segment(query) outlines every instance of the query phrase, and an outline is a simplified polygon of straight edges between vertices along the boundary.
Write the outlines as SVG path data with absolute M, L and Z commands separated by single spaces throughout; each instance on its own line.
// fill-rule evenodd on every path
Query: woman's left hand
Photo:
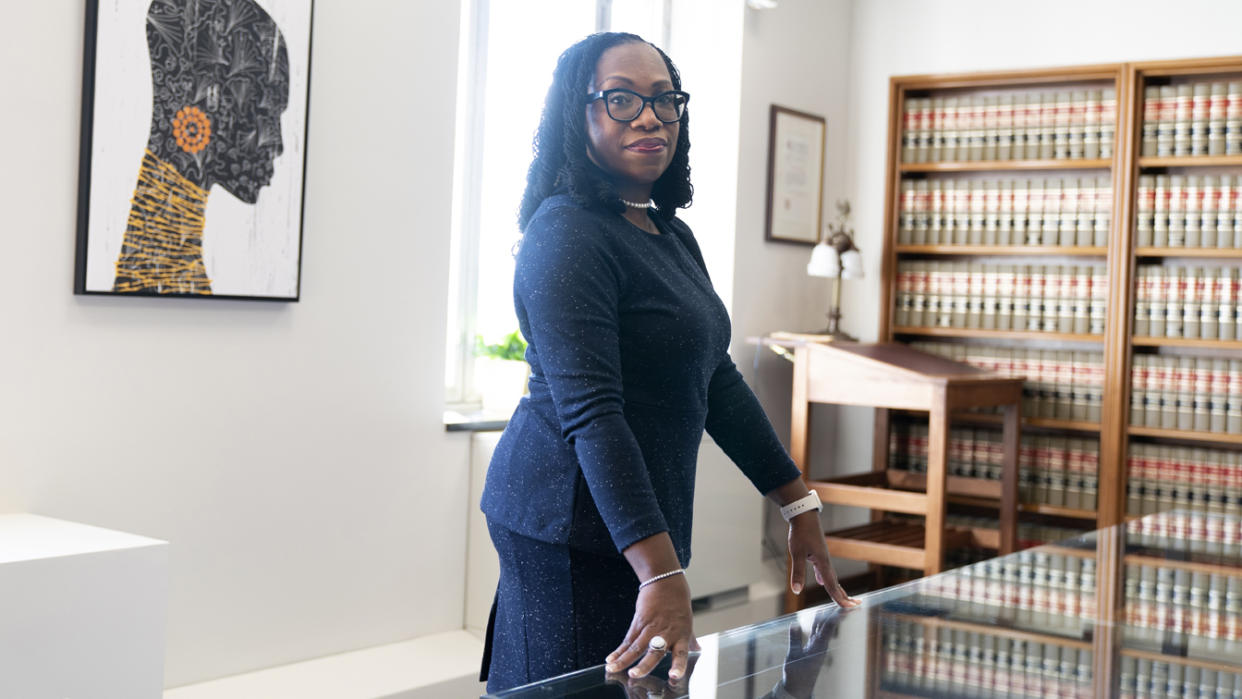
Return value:
M 800 594 L 802 590 L 807 559 L 811 561 L 816 580 L 844 610 L 857 606 L 860 602 L 849 597 L 840 585 L 831 561 L 817 511 L 809 511 L 794 517 L 789 521 L 788 546 L 791 561 L 790 572 L 790 588 L 796 594 Z

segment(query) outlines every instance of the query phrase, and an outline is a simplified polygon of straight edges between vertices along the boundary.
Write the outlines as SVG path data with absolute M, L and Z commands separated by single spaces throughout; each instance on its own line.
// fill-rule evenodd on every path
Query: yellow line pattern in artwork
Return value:
M 208 295 L 212 293 L 202 258 L 202 241 L 208 192 L 183 176 L 171 165 L 161 160 L 147 149 L 143 158 L 122 247 L 116 265 L 116 276 L 113 289 L 119 293 L 191 294 Z

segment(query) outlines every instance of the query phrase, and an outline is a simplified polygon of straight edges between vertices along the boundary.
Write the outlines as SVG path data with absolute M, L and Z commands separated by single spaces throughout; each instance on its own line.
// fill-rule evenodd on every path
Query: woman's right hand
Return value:
M 672 663 L 669 673 L 669 681 L 677 681 L 686 675 L 689 652 L 700 650 L 692 629 L 693 620 L 689 586 L 684 575 L 675 575 L 654 583 L 640 590 L 636 601 L 634 617 L 625 639 L 606 659 L 608 672 L 618 672 L 632 665 L 628 673 L 630 677 L 639 678 L 648 675 L 668 652 L 672 654 Z M 649 649 L 651 640 L 658 635 L 666 641 L 666 648 L 663 652 Z

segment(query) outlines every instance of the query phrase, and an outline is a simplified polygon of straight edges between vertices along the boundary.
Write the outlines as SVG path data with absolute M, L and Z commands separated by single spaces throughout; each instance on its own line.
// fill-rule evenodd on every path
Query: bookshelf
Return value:
M 1242 478 L 1222 497 L 1203 495 L 1220 486 L 1195 475 L 1204 464 L 1220 473 L 1242 472 L 1242 434 L 1235 413 L 1242 413 L 1242 386 L 1237 369 L 1212 369 L 1242 360 L 1242 145 L 1242 56 L 965 74 L 891 77 L 879 339 L 942 348 L 945 355 L 972 363 L 1016 362 L 1020 354 L 1090 353 L 1103 370 L 1086 383 L 1038 376 L 1027 384 L 1034 393 L 1098 392 L 1098 420 L 1024 409 L 1023 431 L 1093 442 L 1099 448 L 1093 508 L 1038 501 L 1019 491 L 1022 518 L 1055 518 L 1103 528 L 1170 506 L 1242 512 Z M 1238 665 L 1125 648 L 1118 657 L 1095 658 L 1097 687 L 1113 687 L 1129 665 L 1141 659 L 1238 673 Z M 1124 615 L 1121 574 L 1108 584 L 1100 580 L 1100 598 Z M 887 412 L 876 417 L 877 428 L 897 430 L 920 416 Z M 993 426 L 994 415 L 954 415 L 954 425 Z M 1160 379 L 1140 378 L 1136 370 L 1155 364 L 1172 366 Z M 951 494 L 949 503 L 985 510 L 985 499 Z M 1181 411 L 1180 417 L 1143 420 L 1143 412 L 1157 410 Z M 1213 564 L 1185 562 L 1194 573 L 1222 574 Z M 1142 558 L 1128 554 L 1125 565 L 1145 565 Z M 1214 408 L 1223 411 L 1223 423 L 1209 418 Z

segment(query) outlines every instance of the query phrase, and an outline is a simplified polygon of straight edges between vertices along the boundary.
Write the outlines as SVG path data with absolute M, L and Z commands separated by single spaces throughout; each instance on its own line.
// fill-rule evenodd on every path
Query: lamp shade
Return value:
M 839 256 L 842 267 L 842 277 L 846 279 L 863 279 L 865 276 L 861 255 L 857 250 L 849 250 Z
M 814 247 L 811 258 L 807 265 L 807 272 L 808 276 L 833 278 L 837 276 L 840 268 L 840 258 L 835 248 L 825 242 L 821 242 Z

